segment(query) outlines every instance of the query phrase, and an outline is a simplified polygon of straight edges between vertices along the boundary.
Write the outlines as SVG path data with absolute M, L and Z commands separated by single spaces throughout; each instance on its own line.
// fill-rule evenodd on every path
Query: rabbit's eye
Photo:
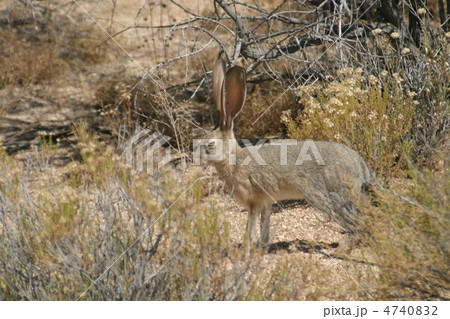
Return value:
M 208 145 L 208 149 L 209 148 L 215 147 L 215 143 L 216 145 L 215 141 L 209 141 L 207 147 Z

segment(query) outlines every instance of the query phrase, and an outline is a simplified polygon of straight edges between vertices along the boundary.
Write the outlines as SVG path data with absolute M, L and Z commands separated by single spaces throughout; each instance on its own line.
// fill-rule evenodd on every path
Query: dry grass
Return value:
M 427 170 L 421 172 L 412 167 L 410 173 L 413 177 L 408 192 L 410 198 L 414 198 L 417 204 L 411 205 L 390 194 L 378 192 L 379 203 L 377 207 L 368 208 L 367 227 L 375 239 L 367 239 L 376 262 L 380 267 L 380 278 L 376 285 L 379 295 L 386 299 L 430 300 L 435 299 L 449 299 L 450 295 L 449 268 L 449 239 L 448 226 L 450 221 L 448 191 L 449 185 L 448 161 L 439 172 L 431 172 Z M 448 149 L 446 155 L 448 159 Z
M 14 2 L 6 10 L 10 25 L 0 27 L 0 45 L 5 49 L 0 56 L 0 88 L 9 85 L 29 86 L 39 84 L 50 85 L 63 78 L 74 66 L 78 68 L 91 65 L 100 61 L 104 62 L 107 57 L 106 51 L 109 47 L 103 42 L 105 35 L 100 33 L 91 23 L 78 23 L 83 18 L 76 14 L 72 17 L 61 14 L 61 11 L 51 10 L 45 6 L 28 6 L 22 3 Z
M 99 142 L 81 126 L 76 130 L 80 141 L 79 146 L 83 159 L 82 164 L 74 163 L 59 171 L 39 165 L 44 154 L 37 154 L 31 169 L 25 171 L 22 163 L 12 160 L 2 153 L 2 178 L 0 237 L 4 244 L 1 250 L 0 293 L 2 299 L 49 300 L 77 299 L 98 277 L 98 281 L 81 299 L 211 299 L 217 276 L 230 272 L 230 276 L 223 276 L 223 280 L 249 270 L 226 269 L 224 264 L 214 266 L 212 260 L 218 260 L 222 251 L 228 245 L 226 224 L 212 208 L 201 204 L 199 200 L 199 183 L 193 183 L 195 176 L 191 176 L 181 184 L 170 172 L 153 181 L 137 175 L 119 163 L 111 148 Z M 226 291 L 216 299 L 224 298 L 229 293 L 239 294 L 230 282 L 230 292 Z M 234 266 L 253 269 L 256 265 L 245 263 Z M 114 265 L 114 261 L 128 248 L 126 254 Z M 109 266 L 113 266 L 104 277 L 99 277 Z M 149 185 L 154 185 L 152 191 L 155 197 L 149 196 Z M 191 189 L 185 194 L 181 193 L 188 185 Z M 28 289 L 30 282 L 33 289 Z
M 58 77 L 67 70 L 68 65 L 64 60 L 59 57 L 55 51 L 55 45 L 50 41 L 43 41 L 37 44 L 28 41 L 15 33 L 7 31 L 0 31 L 1 46 L 9 49 L 4 56 L 0 56 L 0 88 L 9 85 L 21 85 L 25 86 L 29 84 L 48 84 L 54 79 Z

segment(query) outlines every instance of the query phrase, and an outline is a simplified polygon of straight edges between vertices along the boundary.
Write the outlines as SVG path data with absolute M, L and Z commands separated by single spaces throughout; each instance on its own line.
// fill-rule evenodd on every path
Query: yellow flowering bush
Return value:
M 374 169 L 381 175 L 389 176 L 402 160 L 400 154 L 412 147 L 403 141 L 411 128 L 417 102 L 414 101 L 415 93 L 401 89 L 402 78 L 397 74 L 392 75 L 393 82 L 388 83 L 386 74 L 381 73 L 381 79 L 371 75 L 367 80 L 361 69 L 344 68 L 338 71 L 338 79 L 331 81 L 324 86 L 320 84 L 301 86 L 297 88 L 300 104 L 304 110 L 293 120 L 290 110 L 286 111 L 282 119 L 288 130 L 288 134 L 291 138 L 325 140 L 343 143 L 358 151 L 367 161 L 370 167 Z

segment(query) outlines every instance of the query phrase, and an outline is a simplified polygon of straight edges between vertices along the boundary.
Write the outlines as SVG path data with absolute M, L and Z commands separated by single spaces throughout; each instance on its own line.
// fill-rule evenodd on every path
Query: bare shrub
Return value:
M 411 5 L 404 0 L 392 5 L 384 1 L 329 2 L 293 1 L 269 2 L 259 5 L 236 1 L 227 2 L 216 0 L 213 7 L 201 8 L 192 6 L 188 3 L 173 1 L 164 5 L 167 9 L 158 21 L 156 17 L 159 6 L 142 7 L 134 19 L 134 24 L 118 31 L 113 37 L 122 36 L 134 30 L 142 35 L 152 60 L 157 62 L 146 72 L 142 79 L 130 83 L 131 88 L 139 85 L 149 99 L 149 105 L 135 97 L 138 89 L 132 92 L 132 113 L 145 122 L 159 122 L 158 129 L 166 125 L 179 146 L 186 149 L 190 130 L 209 123 L 210 114 L 214 114 L 204 102 L 209 102 L 209 77 L 214 58 L 219 50 L 224 50 L 230 65 L 243 64 L 247 70 L 249 82 L 254 83 L 245 112 L 239 120 L 245 129 L 237 134 L 247 137 L 259 137 L 263 135 L 280 135 L 283 128 L 276 119 L 282 111 L 291 108 L 295 115 L 303 110 L 293 108 L 295 89 L 301 85 L 309 85 L 326 79 L 338 81 L 337 70 L 347 67 L 355 69 L 361 68 L 366 76 L 374 76 L 385 89 L 392 81 L 404 80 L 404 89 L 418 94 L 419 105 L 424 105 L 421 100 L 434 71 L 440 71 L 424 57 L 433 53 L 440 64 L 444 63 L 445 42 L 432 40 L 437 37 L 445 39 L 442 26 L 432 20 L 430 12 L 441 12 L 436 1 L 421 10 L 418 1 Z M 440 140 L 445 129 L 437 123 L 441 120 L 432 120 L 434 128 L 416 138 L 416 154 L 427 154 L 420 145 L 427 144 L 422 138 L 429 139 L 435 130 Z M 170 17 L 171 11 L 183 13 L 183 18 L 175 23 Z M 423 124 L 414 123 L 412 130 L 425 128 Z M 270 127 L 265 123 L 277 123 Z M 159 107 L 162 112 L 153 112 Z

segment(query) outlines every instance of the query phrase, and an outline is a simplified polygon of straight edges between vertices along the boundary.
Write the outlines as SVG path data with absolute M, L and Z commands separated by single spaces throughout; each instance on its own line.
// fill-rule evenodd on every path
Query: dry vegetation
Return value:
M 69 164 L 60 170 L 45 164 L 56 146 L 47 145 L 24 163 L 1 154 L 0 171 L 2 175 L 0 229 L 2 243 L 0 268 L 1 274 L 0 290 L 3 299 L 48 300 L 189 300 L 257 300 L 369 298 L 364 291 L 357 290 L 356 284 L 352 282 L 345 287 L 336 288 L 346 280 L 343 273 L 330 275 L 334 280 L 330 288 L 330 277 L 312 275 L 319 271 L 329 271 L 322 258 L 297 258 L 284 253 L 279 256 L 256 252 L 249 259 L 244 250 L 238 248 L 236 237 L 230 233 L 231 225 L 222 212 L 214 207 L 217 203 L 206 200 L 198 170 L 187 175 L 168 169 L 153 177 L 138 174 L 122 163 L 112 148 L 99 141 L 81 123 L 76 130 L 83 161 Z M 348 263 L 341 266 L 359 281 L 363 278 L 372 278 L 373 274 L 366 274 L 368 266 Z M 335 272 L 339 267 L 332 265 Z M 296 269 L 304 269 L 301 274 Z
M 209 1 L 140 1 L 82 3 L 83 8 L 64 0 L 47 2 L 13 1 L 0 5 L 0 121 L 0 259 L 0 300 L 410 300 L 450 300 L 449 265 L 449 109 L 449 26 L 438 22 L 438 1 L 427 1 L 428 13 L 403 6 L 400 15 L 416 10 L 421 27 L 420 45 L 407 36 L 407 25 L 378 21 L 380 1 L 351 1 L 352 19 L 336 9 L 314 15 L 315 1 L 264 1 L 264 5 L 247 7 L 239 3 L 231 7 L 241 13 L 242 31 L 216 0 L 214 8 Z M 362 245 L 347 253 L 337 253 L 334 242 L 343 239 L 336 225 L 322 217 L 303 230 L 277 240 L 266 250 L 256 250 L 250 257 L 241 248 L 245 212 L 232 207 L 220 184 L 206 176 L 203 169 L 188 164 L 186 171 L 173 163 L 151 176 L 126 166 L 116 145 L 118 137 L 128 138 L 136 123 L 171 137 L 170 145 L 188 157 L 193 130 L 214 125 L 209 76 L 218 49 L 226 49 L 231 62 L 245 65 L 249 71 L 247 104 L 236 123 L 238 137 L 284 137 L 338 141 L 352 147 L 363 156 L 387 190 L 374 190 L 372 206 L 364 207 L 363 223 L 368 232 L 360 238 Z M 342 38 L 324 24 L 334 25 L 340 19 L 346 25 L 364 26 L 366 31 Z M 281 223 L 293 214 L 310 215 L 313 208 L 300 205 L 300 209 L 282 208 L 274 216 Z M 235 30 L 245 39 L 239 59 L 236 54 Z M 39 114 L 42 105 L 57 117 L 54 122 Z M 67 116 L 65 125 L 55 131 L 59 113 Z M 63 165 L 55 165 L 54 158 L 62 155 L 67 159 Z M 324 239 L 316 239 L 328 231 L 335 234 Z M 272 19 L 258 19 L 272 11 Z M 285 19 L 301 19 L 291 26 Z M 398 195 L 409 199 L 410 203 L 399 199 Z M 290 232 L 285 224 L 281 232 Z
M 317 140 L 328 140 L 350 145 L 364 157 L 371 168 L 377 171 L 379 177 L 385 176 L 395 169 L 405 170 L 403 155 L 407 157 L 411 154 L 410 146 L 404 142 L 405 135 L 411 131 L 417 103 L 414 99 L 415 93 L 409 91 L 403 92 L 401 85 L 401 79 L 398 74 L 393 74 L 393 82 L 383 79 L 384 86 L 372 75 L 367 89 L 364 84 L 365 78 L 362 73 L 362 69 L 354 69 L 345 68 L 338 71 L 339 80 L 327 83 L 324 88 L 317 85 L 302 86 L 298 88 L 301 103 L 304 108 L 302 113 L 294 120 L 290 117 L 290 112 L 286 112 L 283 118 L 288 128 L 289 137 L 301 140 L 309 138 Z

